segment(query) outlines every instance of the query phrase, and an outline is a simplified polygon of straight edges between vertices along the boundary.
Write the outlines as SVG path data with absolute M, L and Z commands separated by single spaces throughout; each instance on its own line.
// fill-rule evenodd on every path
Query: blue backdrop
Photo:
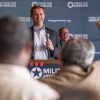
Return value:
M 95 45 L 96 49 L 96 53 L 95 60 L 100 59 L 100 45 L 99 47 L 100 41 L 100 31 L 96 25 L 96 23 L 99 19 L 100 21 L 100 0 L 0 0 L 0 16 L 9 15 L 14 15 L 19 17 L 21 21 L 26 23 L 29 26 L 33 25 L 32 24 L 32 20 L 30 18 L 30 7 L 31 9 L 32 5 L 37 4 L 42 6 L 45 7 L 46 13 L 46 18 L 45 22 L 46 26 L 47 26 L 55 30 L 56 31 L 58 31 L 59 28 L 63 26 L 66 27 L 68 27 L 71 31 L 71 33 L 75 36 L 82 36 L 90 39 Z

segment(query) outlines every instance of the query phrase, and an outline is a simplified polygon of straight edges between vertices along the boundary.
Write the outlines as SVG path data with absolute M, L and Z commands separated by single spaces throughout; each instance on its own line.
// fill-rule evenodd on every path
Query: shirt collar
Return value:
M 37 26 L 33 26 L 34 31 L 37 31 L 38 30 Z M 41 30 L 45 29 L 45 24 L 41 29 Z

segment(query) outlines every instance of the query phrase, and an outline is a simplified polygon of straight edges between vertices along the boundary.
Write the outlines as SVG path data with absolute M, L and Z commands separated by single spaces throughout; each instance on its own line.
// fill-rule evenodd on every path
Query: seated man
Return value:
M 61 52 L 63 46 L 64 48 L 64 45 L 67 41 L 73 37 L 72 34 L 71 34 L 69 29 L 65 27 L 61 27 L 59 30 L 59 35 L 60 41 L 60 45 L 59 49 L 56 50 L 55 57 L 60 59 L 61 57 Z
M 63 47 L 65 43 L 66 42 L 70 39 L 72 38 L 72 34 L 71 34 L 69 29 L 65 27 L 61 27 L 59 30 L 60 43 L 61 47 Z
M 74 38 L 70 39 L 67 43 L 66 41 L 64 48 L 62 50 L 61 58 L 62 64 L 61 69 L 58 73 L 53 76 L 45 78 L 40 79 L 40 81 L 41 81 L 49 85 L 53 88 L 59 92 L 61 92 L 63 87 L 70 86 L 74 84 L 74 85 L 80 82 L 85 78 L 91 73 L 91 69 L 92 70 L 90 65 L 92 64 L 94 58 L 95 48 L 93 44 L 89 40 L 82 38 L 84 39 L 80 38 Z
M 24 66 L 26 66 L 30 58 L 31 52 L 32 43 L 30 39 L 30 34 L 28 28 L 23 24 L 15 17 L 7 16 L 9 17 L 6 17 L 0 18 L 0 100 L 53 100 L 57 98 L 57 93 L 48 86 L 39 82 L 36 80 L 32 79 L 29 72 L 28 71 Z

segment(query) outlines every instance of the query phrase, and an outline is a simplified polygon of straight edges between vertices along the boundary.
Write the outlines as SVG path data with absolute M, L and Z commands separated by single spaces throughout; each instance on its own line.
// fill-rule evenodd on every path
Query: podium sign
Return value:
M 52 75 L 56 73 L 58 73 L 56 72 L 60 70 L 61 62 L 58 60 L 33 60 L 29 62 L 28 67 L 29 70 L 33 78 L 38 79 L 38 78 L 47 77 Z

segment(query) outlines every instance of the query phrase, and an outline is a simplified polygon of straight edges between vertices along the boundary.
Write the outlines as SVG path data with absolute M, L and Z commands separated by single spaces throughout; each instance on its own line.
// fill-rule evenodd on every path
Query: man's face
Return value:
M 70 39 L 70 35 L 69 30 L 65 28 L 65 29 L 62 30 L 61 40 L 65 41 L 65 42 L 69 40 Z
M 34 11 L 32 17 L 33 20 L 35 25 L 39 25 L 44 23 L 45 15 L 44 10 L 41 8 L 36 8 L 38 9 L 34 9 Z

